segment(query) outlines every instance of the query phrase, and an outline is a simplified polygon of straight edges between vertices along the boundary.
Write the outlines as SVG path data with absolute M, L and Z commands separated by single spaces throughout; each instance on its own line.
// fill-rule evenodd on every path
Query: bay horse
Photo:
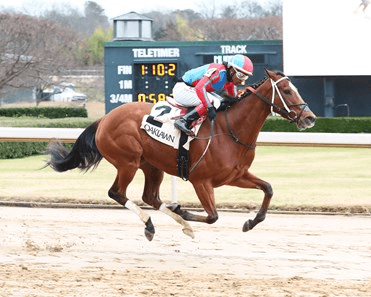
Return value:
M 97 166 L 103 157 L 117 169 L 117 177 L 108 192 L 109 197 L 137 214 L 145 225 L 145 235 L 148 240 L 152 240 L 155 233 L 155 229 L 149 215 L 127 197 L 126 190 L 139 168 L 144 172 L 145 182 L 142 200 L 150 206 L 167 214 L 183 226 L 183 232 L 193 238 L 193 231 L 187 220 L 212 224 L 218 219 L 214 195 L 214 188 L 226 185 L 263 190 L 264 196 L 262 205 L 253 220 L 247 220 L 242 227 L 244 232 L 250 230 L 264 220 L 273 194 L 271 185 L 250 173 L 249 169 L 254 159 L 257 137 L 271 111 L 277 113 L 284 118 L 296 124 L 299 129 L 305 129 L 313 126 L 316 117 L 304 102 L 296 88 L 282 72 L 266 70 L 268 76 L 254 87 L 246 87 L 239 101 L 226 110 L 218 112 L 214 128 L 214 136 L 207 151 L 199 164 L 188 176 L 207 215 L 193 214 L 180 208 L 168 206 L 160 200 L 159 189 L 165 173 L 177 176 L 177 150 L 153 139 L 140 127 L 144 115 L 149 114 L 153 104 L 141 102 L 127 103 L 118 107 L 86 128 L 76 141 L 70 152 L 60 143 L 51 143 L 45 151 L 51 155 L 47 164 L 59 173 L 76 168 L 86 171 Z M 210 137 L 211 122 L 205 119 L 196 138 L 191 142 L 189 160 L 190 168 L 194 165 L 203 153 Z

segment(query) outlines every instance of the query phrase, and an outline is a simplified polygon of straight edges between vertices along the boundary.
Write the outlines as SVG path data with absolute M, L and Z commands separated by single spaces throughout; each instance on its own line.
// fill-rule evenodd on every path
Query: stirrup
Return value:
M 182 118 L 175 120 L 174 125 L 177 128 L 185 133 L 189 136 L 194 136 L 194 132 L 187 127 L 186 125 L 187 125 L 186 121 Z

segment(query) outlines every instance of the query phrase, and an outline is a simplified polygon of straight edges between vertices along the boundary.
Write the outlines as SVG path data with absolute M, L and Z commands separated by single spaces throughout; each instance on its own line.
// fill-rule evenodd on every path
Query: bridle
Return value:
M 285 116 L 289 119 L 291 123 L 297 123 L 299 120 L 303 112 L 308 105 L 307 103 L 303 103 L 295 104 L 288 105 L 282 96 L 281 92 L 280 92 L 278 87 L 278 83 L 284 80 L 290 80 L 289 78 L 285 76 L 286 77 L 282 77 L 276 81 L 270 78 L 270 80 L 272 88 L 272 96 L 271 100 L 270 100 L 261 94 L 256 91 L 258 90 L 256 90 L 250 86 L 247 87 L 248 90 L 253 93 L 259 98 L 269 105 L 271 106 L 271 113 L 276 112 L 283 116 Z M 275 95 L 276 91 L 281 101 L 284 108 L 279 107 L 278 105 L 274 103 Z M 295 106 L 303 106 L 298 116 L 295 111 L 290 109 L 290 107 L 294 107 Z
M 286 76 L 281 78 L 276 81 L 270 78 L 272 89 L 272 96 L 271 100 L 261 94 L 257 92 L 258 91 L 249 85 L 246 89 L 248 90 L 266 103 L 271 107 L 271 113 L 276 112 L 283 116 L 285 116 L 289 119 L 291 123 L 297 123 L 308 104 L 306 103 L 292 104 L 288 105 L 284 99 L 278 87 L 278 83 L 284 80 L 291 80 Z M 231 128 L 228 119 L 228 109 L 225 113 L 226 117 L 226 122 L 229 133 L 234 140 L 241 145 L 246 147 L 249 149 L 253 149 L 257 146 L 254 144 L 246 144 L 240 141 L 236 135 Z M 279 107 L 278 105 L 274 103 L 276 91 L 282 103 L 284 108 Z M 303 106 L 298 116 L 295 111 L 289 108 L 295 106 Z M 243 95 L 240 97 L 244 97 Z

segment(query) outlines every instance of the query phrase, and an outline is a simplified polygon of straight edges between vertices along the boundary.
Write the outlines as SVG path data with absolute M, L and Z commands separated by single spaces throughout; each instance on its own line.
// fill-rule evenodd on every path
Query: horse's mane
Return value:
M 256 89 L 264 83 L 268 78 L 269 77 L 266 77 L 264 78 L 260 81 L 250 86 L 252 87 L 252 88 L 256 90 Z M 246 91 L 251 93 L 251 91 L 248 90 Z
M 252 88 L 256 90 L 256 89 L 264 83 L 268 78 L 269 77 L 265 77 L 265 78 L 258 82 L 250 86 L 252 87 Z M 281 71 L 272 71 L 277 75 L 279 75 L 283 77 L 286 75 Z M 251 91 L 247 90 L 246 89 L 245 95 L 244 93 L 243 98 L 249 96 L 251 93 Z
M 228 98 L 226 98 L 228 102 L 230 105 L 231 106 L 238 102 L 242 99 L 244 99 L 251 95 L 252 92 L 250 90 L 246 89 L 245 88 L 245 93 L 242 95 L 240 99 Z M 262 80 L 256 83 L 249 86 L 251 87 L 255 90 L 261 86 L 268 78 L 268 76 L 267 76 L 262 79 Z M 272 72 L 283 77 L 286 75 L 281 71 L 277 70 Z
M 251 90 L 245 89 L 245 93 L 242 95 L 240 99 L 236 99 L 226 95 L 223 96 L 224 100 L 223 99 L 222 106 L 217 110 L 224 110 L 232 106 L 236 103 L 248 97 L 253 92 L 249 91 Z M 260 81 L 254 84 L 253 84 L 249 86 L 256 90 L 259 87 L 268 79 L 268 76 L 267 76 Z M 281 71 L 273 71 L 274 73 L 283 77 L 286 75 Z

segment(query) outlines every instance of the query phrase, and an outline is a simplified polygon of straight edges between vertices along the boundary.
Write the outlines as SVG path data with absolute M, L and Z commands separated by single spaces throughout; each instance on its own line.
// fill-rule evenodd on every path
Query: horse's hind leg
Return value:
M 134 176 L 135 172 L 132 176 L 125 174 L 121 174 L 119 172 L 114 183 L 110 189 L 108 193 L 109 197 L 113 199 L 120 204 L 124 206 L 138 215 L 141 220 L 145 223 L 145 234 L 146 238 L 150 241 L 154 238 L 155 230 L 151 220 L 150 216 L 145 212 L 138 206 L 126 197 L 126 190 L 128 185 L 132 180 Z
M 194 234 L 192 229 L 190 225 L 179 215 L 173 212 L 167 207 L 165 203 L 162 202 L 160 198 L 159 193 L 160 186 L 163 180 L 164 172 L 154 167 L 148 163 L 143 163 L 140 168 L 141 168 L 145 176 L 145 184 L 142 199 L 144 202 L 150 205 L 173 218 L 174 220 L 183 226 L 183 232 L 190 237 L 194 238 Z

